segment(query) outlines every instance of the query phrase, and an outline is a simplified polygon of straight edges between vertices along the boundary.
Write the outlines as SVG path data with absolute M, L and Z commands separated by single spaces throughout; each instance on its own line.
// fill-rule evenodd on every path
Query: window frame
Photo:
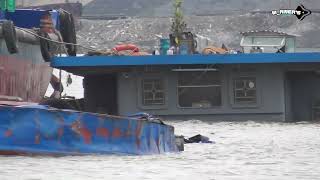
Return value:
M 163 79 L 157 78 L 143 78 L 141 84 L 142 102 L 143 106 L 161 106 L 165 104 L 165 91 Z M 152 93 L 152 99 L 146 99 L 146 93 Z M 158 99 L 156 98 L 156 94 L 158 93 L 162 93 L 163 97 Z M 154 102 L 150 104 L 145 103 L 148 101 L 161 101 L 161 103 L 156 103 Z M 156 89 L 155 87 L 158 82 L 162 88 L 163 89 Z M 145 89 L 146 84 L 148 84 L 152 86 L 152 88 L 147 90 L 148 89 Z M 145 82 L 148 81 L 152 81 L 148 83 Z
M 179 86 L 179 83 L 180 73 L 184 73 L 182 72 L 177 72 L 176 89 L 176 103 L 178 108 L 181 109 L 215 109 L 222 108 L 223 106 L 223 80 L 224 80 L 222 76 L 224 74 L 220 71 L 215 71 L 213 72 L 218 72 L 219 75 L 220 85 L 214 84 L 216 85 L 211 84 L 213 85 L 185 85 Z M 217 106 L 205 107 L 184 107 L 180 105 L 179 100 L 179 88 L 202 88 L 205 87 L 220 87 L 220 92 L 221 104 Z M 206 73 L 211 72 L 213 71 L 198 71 L 196 72 Z
M 164 76 L 159 75 L 145 76 L 144 75 L 137 79 L 138 82 L 136 83 L 137 85 L 137 104 L 140 109 L 151 110 L 163 109 L 167 109 L 168 107 L 168 79 Z M 161 80 L 163 84 L 164 102 L 163 104 L 145 105 L 144 102 L 144 97 L 143 93 L 144 93 L 143 85 L 143 81 L 146 80 L 154 80 L 152 79 L 157 79 Z
M 247 104 L 252 105 L 257 104 L 257 98 L 258 100 L 257 93 L 257 78 L 252 76 L 238 76 L 240 77 L 233 78 L 232 80 L 233 86 L 233 90 L 232 88 L 233 94 L 234 104 L 240 105 Z M 237 82 L 235 81 L 242 81 L 242 84 L 245 81 L 249 81 L 252 80 L 254 81 L 254 88 L 250 88 L 253 89 L 255 92 L 255 96 L 253 97 L 244 96 L 242 97 L 237 97 L 237 91 L 245 91 L 246 86 L 240 89 L 237 88 L 236 85 Z M 241 99 L 241 98 L 245 99 L 245 98 L 249 99 L 250 98 L 254 98 L 254 101 L 246 101 L 240 102 L 236 99 Z M 245 79 L 246 78 L 248 79 Z
M 233 72 L 229 79 L 229 91 L 230 103 L 232 108 L 259 108 L 261 105 L 261 89 L 259 81 L 260 83 L 260 78 L 257 74 L 257 72 Z M 245 77 L 254 78 L 255 80 L 256 98 L 256 102 L 254 103 L 236 103 L 235 96 L 235 84 L 234 80 L 237 79 L 242 78 L 240 77 Z

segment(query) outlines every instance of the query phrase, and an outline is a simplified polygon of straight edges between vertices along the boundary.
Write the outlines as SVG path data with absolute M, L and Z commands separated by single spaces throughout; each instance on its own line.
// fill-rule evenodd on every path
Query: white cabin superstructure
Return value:
M 249 31 L 247 32 L 241 32 L 242 38 L 240 44 L 244 53 L 292 53 L 296 51 L 296 35 L 291 35 L 283 32 L 273 31 Z

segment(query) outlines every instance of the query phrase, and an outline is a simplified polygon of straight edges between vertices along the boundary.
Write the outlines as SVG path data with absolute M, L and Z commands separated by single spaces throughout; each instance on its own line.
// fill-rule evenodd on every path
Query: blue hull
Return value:
M 120 154 L 137 155 L 158 154 L 168 152 L 177 152 L 178 150 L 175 143 L 174 128 L 170 126 L 159 123 L 142 120 L 79 112 L 71 111 L 64 111 L 52 109 L 48 109 L 41 106 L 30 107 L 0 106 L 0 154 L 5 155 L 73 155 L 96 154 Z

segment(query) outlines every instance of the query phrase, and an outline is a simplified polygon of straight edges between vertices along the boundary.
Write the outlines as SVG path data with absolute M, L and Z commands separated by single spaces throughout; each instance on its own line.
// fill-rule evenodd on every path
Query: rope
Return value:
M 54 40 L 41 36 L 36 33 L 23 28 L 17 27 L 16 28 L 18 29 L 25 32 L 33 35 L 39 38 L 55 43 L 59 44 L 68 45 L 78 46 L 88 50 L 94 51 L 98 51 L 98 50 L 93 48 L 84 46 L 79 44 L 70 43 L 62 42 Z

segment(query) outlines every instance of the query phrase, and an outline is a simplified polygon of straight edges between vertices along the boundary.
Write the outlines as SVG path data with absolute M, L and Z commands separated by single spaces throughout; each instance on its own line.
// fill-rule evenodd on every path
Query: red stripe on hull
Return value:
M 27 153 L 18 152 L 14 151 L 2 151 L 1 149 L 0 154 L 0 155 L 7 156 L 27 156 Z
M 0 156 L 26 156 L 30 157 L 35 156 L 45 156 L 56 157 L 60 157 L 68 155 L 71 155 L 69 154 L 64 154 L 60 153 L 62 154 L 45 153 L 35 153 L 15 151 L 7 150 L 8 151 L 0 150 Z M 82 156 L 86 154 L 82 154 L 74 153 L 75 154 L 71 154 L 73 155 Z
M 49 84 L 52 73 L 52 69 L 49 64 L 44 62 L 35 64 L 29 59 L 18 58 L 13 56 L 7 55 L 0 55 L 0 95 L 21 97 L 24 101 L 33 102 L 38 102 L 42 99 L 46 92 L 47 88 Z

